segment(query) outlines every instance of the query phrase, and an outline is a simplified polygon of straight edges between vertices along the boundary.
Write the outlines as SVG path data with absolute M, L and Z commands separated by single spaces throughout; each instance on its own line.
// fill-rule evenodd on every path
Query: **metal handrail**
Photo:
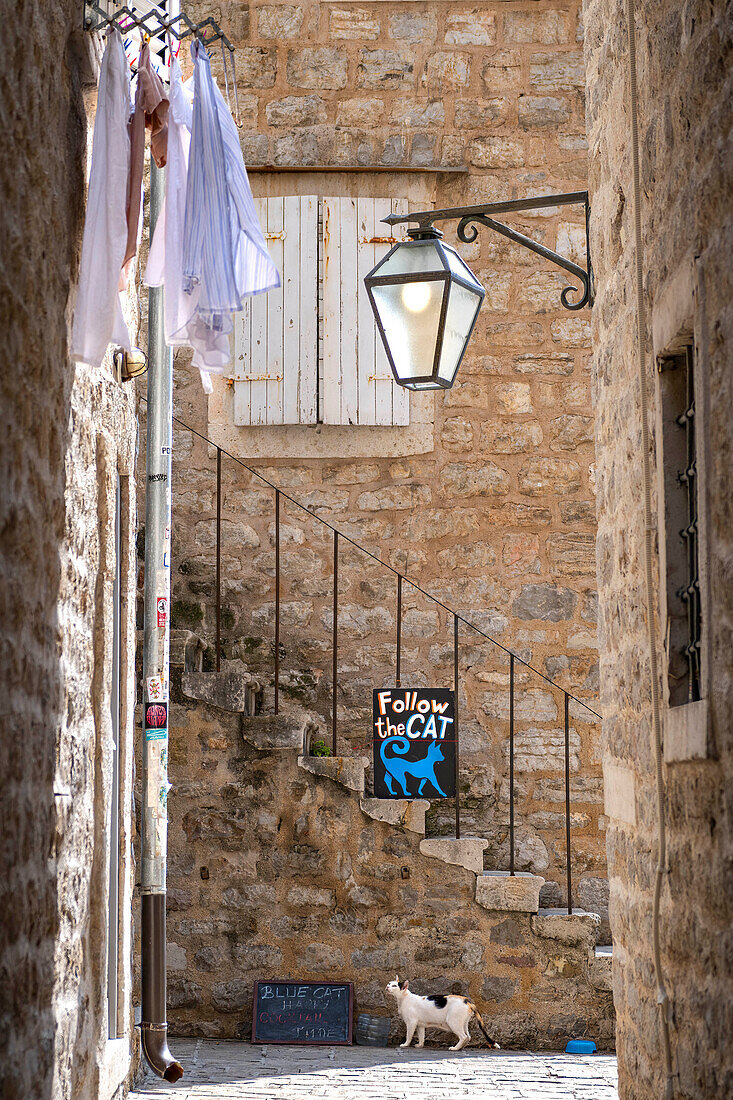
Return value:
M 330 530 L 333 535 L 333 584 L 332 727 L 332 753 L 336 755 L 338 731 L 337 703 L 338 655 L 338 586 L 339 540 L 342 539 L 397 577 L 396 682 L 400 687 L 401 671 L 402 588 L 404 581 L 447 612 L 453 618 L 453 672 L 457 729 L 459 693 L 459 624 L 463 624 L 490 642 L 509 657 L 509 780 L 510 784 L 509 859 L 509 874 L 515 876 L 515 789 L 514 756 L 515 714 L 515 665 L 517 661 L 564 696 L 564 766 L 567 909 L 572 914 L 570 782 L 569 706 L 571 700 L 602 721 L 602 716 L 585 702 L 556 683 L 517 653 L 505 646 L 409 577 L 393 567 L 271 481 L 258 471 L 179 418 L 173 415 L 173 422 L 216 449 L 216 669 L 220 669 L 221 645 L 221 456 L 225 455 L 275 492 L 275 639 L 274 658 L 275 670 L 274 689 L 275 713 L 279 713 L 280 645 L 280 504 L 282 497 Z M 458 748 L 456 743 L 456 775 L 455 828 L 456 838 L 460 838 L 460 802 L 458 782 Z

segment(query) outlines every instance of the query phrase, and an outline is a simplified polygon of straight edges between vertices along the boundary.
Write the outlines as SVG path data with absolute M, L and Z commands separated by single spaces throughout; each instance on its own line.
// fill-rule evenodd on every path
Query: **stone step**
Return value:
M 483 867 L 483 852 L 488 846 L 488 840 L 477 837 L 462 837 L 458 839 L 451 837 L 430 837 L 420 842 L 420 849 L 421 853 L 441 860 L 448 864 L 461 866 L 477 875 L 482 873 Z
M 368 758 L 360 757 L 321 757 L 305 755 L 298 757 L 298 766 L 315 775 L 328 778 L 348 789 L 363 795 L 365 790 L 365 774 L 371 762 Z
M 187 697 L 232 713 L 247 713 L 254 709 L 254 697 L 261 689 L 259 682 L 248 672 L 242 669 L 230 668 L 215 672 L 203 672 L 185 668 L 182 677 L 182 692 Z
M 539 910 L 539 899 L 540 891 L 545 881 L 542 877 L 524 872 L 517 872 L 512 876 L 509 872 L 497 871 L 485 871 L 477 876 L 475 899 L 478 904 L 487 909 L 501 911 L 510 911 L 537 914 Z
M 393 799 L 365 798 L 360 800 L 360 806 L 363 812 L 375 820 L 401 827 L 407 830 L 425 836 L 425 815 L 430 806 L 429 801 L 421 800 Z
M 566 908 L 539 909 L 538 914 L 532 917 L 532 929 L 540 936 L 571 946 L 585 947 L 590 956 L 594 950 L 597 933 L 601 920 L 598 914 L 576 909 L 569 915 Z
M 244 714 L 240 722 L 243 739 L 256 748 L 262 750 L 295 750 L 302 754 L 312 731 L 317 728 L 317 721 L 307 711 L 288 705 L 288 709 L 276 714 L 249 716 Z
M 595 988 L 613 991 L 612 975 L 613 949 L 611 945 L 595 946 L 589 965 L 589 979 Z

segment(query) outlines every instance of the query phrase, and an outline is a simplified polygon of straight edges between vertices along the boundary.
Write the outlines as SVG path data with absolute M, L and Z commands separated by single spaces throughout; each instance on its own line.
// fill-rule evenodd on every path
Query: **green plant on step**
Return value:
M 318 757 L 330 757 L 333 755 L 330 747 L 326 744 L 324 740 L 321 739 L 311 742 L 310 755 Z

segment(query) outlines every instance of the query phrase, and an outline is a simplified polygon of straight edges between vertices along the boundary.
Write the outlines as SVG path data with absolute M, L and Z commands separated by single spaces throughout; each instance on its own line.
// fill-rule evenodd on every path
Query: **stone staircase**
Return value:
M 489 841 L 479 837 L 426 836 L 425 816 L 430 804 L 427 800 L 380 799 L 367 796 L 366 777 L 371 762 L 366 757 L 323 757 L 309 755 L 310 742 L 322 725 L 322 719 L 290 703 L 278 714 L 253 714 L 260 685 L 243 667 L 228 667 L 225 671 L 208 673 L 195 668 L 184 668 L 180 686 L 185 697 L 209 710 L 239 715 L 241 740 L 265 760 L 288 752 L 294 756 L 299 770 L 314 784 L 336 785 L 342 792 L 337 801 L 350 816 L 351 830 L 359 831 L 359 821 L 368 819 L 395 830 L 402 838 L 413 837 L 407 846 L 399 842 L 409 862 L 403 869 L 403 878 L 418 861 L 439 861 L 455 869 L 464 885 L 466 873 L 472 878 L 472 903 L 495 919 L 488 936 L 493 943 L 512 948 L 521 943 L 527 945 L 523 966 L 540 943 L 545 976 L 558 981 L 575 981 L 603 996 L 611 990 L 611 949 L 595 944 L 601 920 L 599 914 L 577 910 L 569 915 L 566 910 L 540 908 L 540 893 L 545 880 L 536 874 L 484 869 L 484 853 Z M 500 1040 L 511 1045 L 512 1035 L 499 1028 Z M 459 920 L 467 920 L 465 905 L 461 902 Z M 350 810 L 342 803 L 346 796 Z

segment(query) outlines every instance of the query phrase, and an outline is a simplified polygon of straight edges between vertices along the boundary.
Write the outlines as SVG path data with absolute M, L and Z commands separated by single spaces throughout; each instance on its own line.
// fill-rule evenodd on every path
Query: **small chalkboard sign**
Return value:
M 348 1045 L 352 1044 L 353 983 L 328 983 L 322 982 L 273 980 L 255 982 L 254 989 L 252 1042 L 267 1043 L 329 1045 Z
M 430 799 L 456 797 L 456 760 L 457 738 L 454 691 L 446 689 L 415 689 L 394 688 L 373 690 L 373 740 L 374 794 L 375 798 Z

